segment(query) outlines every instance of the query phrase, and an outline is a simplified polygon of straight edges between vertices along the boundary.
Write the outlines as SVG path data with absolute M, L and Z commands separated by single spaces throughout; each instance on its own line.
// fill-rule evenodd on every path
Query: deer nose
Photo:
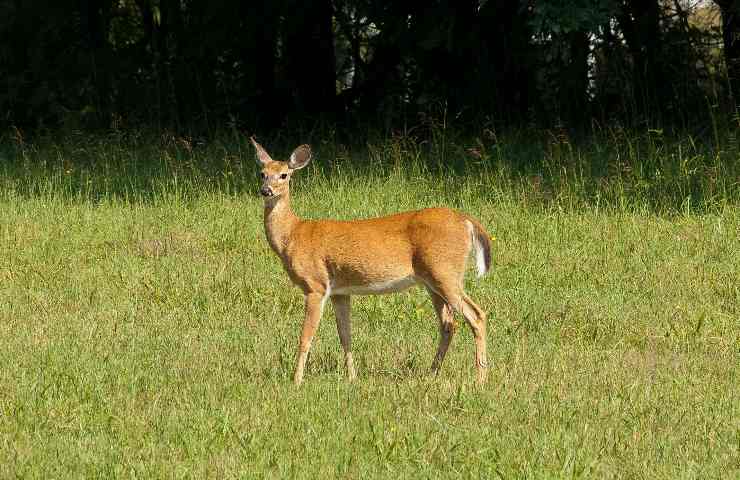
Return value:
M 263 186 L 260 190 L 261 195 L 266 196 L 264 197 L 273 196 L 273 192 L 271 188 L 267 186 Z

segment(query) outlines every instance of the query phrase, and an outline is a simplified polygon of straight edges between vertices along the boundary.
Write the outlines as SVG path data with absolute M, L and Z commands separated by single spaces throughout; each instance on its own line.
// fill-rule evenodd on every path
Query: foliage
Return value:
M 738 156 L 737 141 L 710 146 L 653 132 L 636 135 L 619 129 L 604 131 L 598 141 L 576 141 L 560 130 L 548 134 L 483 132 L 477 139 L 437 130 L 432 146 L 404 136 L 359 146 L 316 135 L 312 140 L 317 161 L 295 177 L 294 207 L 305 217 L 357 218 L 440 204 L 458 207 L 480 218 L 495 236 L 493 271 L 481 281 L 469 280 L 469 291 L 489 313 L 490 382 L 481 390 L 473 386 L 472 335 L 461 327 L 439 378 L 428 377 L 437 334 L 433 311 L 424 291 L 357 299 L 353 311 L 357 384 L 345 384 L 335 325 L 328 307 L 315 341 L 304 387 L 296 390 L 290 382 L 303 302 L 265 241 L 253 153 L 244 139 L 222 133 L 213 140 L 135 132 L 26 139 L 20 135 L 0 145 L 0 440 L 0 478 L 176 477 L 257 478 L 389 478 L 735 478 L 739 473 L 737 436 L 740 291 L 736 279 L 740 267 L 739 164 L 713 164 L 720 155 Z M 282 157 L 295 146 L 295 140 L 277 136 L 262 141 Z
M 334 124 L 353 132 L 370 126 L 394 131 L 443 106 L 451 115 L 469 122 L 492 121 L 499 125 L 589 127 L 593 121 L 668 127 L 693 127 L 707 122 L 707 104 L 722 106 L 723 114 L 732 113 L 730 97 L 735 68 L 723 68 L 715 51 L 724 49 L 727 65 L 736 65 L 734 43 L 721 43 L 721 31 L 690 20 L 710 8 L 706 2 L 609 0 L 552 0 L 495 2 L 436 0 L 432 2 L 383 2 L 375 0 L 268 0 L 251 2 L 190 0 L 18 1 L 0 1 L 0 71 L 6 88 L 0 89 L 1 123 L 25 129 L 134 126 L 147 125 L 183 132 L 212 132 L 227 125 L 265 133 L 284 126 Z M 723 13 L 725 38 L 732 38 L 732 2 L 717 2 Z

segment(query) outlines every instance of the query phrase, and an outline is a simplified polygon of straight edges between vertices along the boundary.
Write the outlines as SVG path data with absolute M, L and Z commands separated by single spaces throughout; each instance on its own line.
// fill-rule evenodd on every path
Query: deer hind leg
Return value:
M 486 379 L 488 365 L 487 360 L 487 316 L 477 304 L 475 304 L 463 291 L 462 298 L 465 305 L 463 310 L 463 314 L 468 322 L 473 332 L 476 345 L 476 366 L 478 377 L 478 383 L 481 384 L 485 383 Z
M 338 295 L 331 298 L 334 308 L 336 319 L 337 329 L 341 345 L 343 349 L 345 358 L 345 365 L 349 380 L 352 381 L 356 379 L 356 375 L 351 348 L 351 328 L 350 311 L 351 305 L 350 300 L 350 296 L 346 295 Z
M 306 361 L 315 333 L 319 324 L 326 298 L 326 295 L 321 293 L 307 293 L 305 296 L 305 316 L 299 344 L 296 367 L 294 375 L 294 383 L 299 386 L 302 383 Z
M 475 360 L 477 375 L 477 380 L 479 384 L 485 383 L 487 375 L 486 315 L 465 293 L 461 286 L 462 280 L 457 278 L 446 280 L 445 277 L 430 276 L 425 282 L 429 288 L 440 296 L 457 312 L 463 316 L 473 332 L 475 343 Z
M 431 369 L 433 373 L 438 374 L 447 352 L 450 344 L 455 332 L 456 328 L 454 321 L 454 314 L 451 306 L 446 302 L 444 298 L 431 289 L 428 289 L 439 323 L 440 337 L 438 347 Z

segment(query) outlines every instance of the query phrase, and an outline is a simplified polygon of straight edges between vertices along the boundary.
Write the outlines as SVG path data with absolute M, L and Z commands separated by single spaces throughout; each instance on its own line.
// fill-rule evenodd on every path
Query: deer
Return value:
M 350 313 L 352 295 L 369 295 L 395 293 L 419 284 L 425 288 L 430 296 L 439 324 L 439 342 L 431 369 L 433 374 L 438 374 L 457 327 L 453 317 L 455 313 L 461 314 L 473 332 L 475 344 L 476 383 L 485 384 L 487 374 L 486 331 L 486 314 L 464 291 L 464 277 L 468 259 L 474 251 L 478 277 L 485 275 L 491 268 L 491 238 L 479 221 L 465 214 L 449 208 L 430 208 L 374 218 L 345 221 L 328 219 L 306 220 L 299 218 L 291 208 L 290 183 L 293 173 L 307 166 L 313 157 L 308 144 L 297 146 L 287 161 L 275 161 L 252 135 L 250 140 L 255 149 L 261 180 L 260 193 L 264 200 L 264 227 L 268 243 L 279 258 L 291 281 L 303 291 L 305 311 L 293 379 L 295 385 L 300 386 L 303 380 L 306 361 L 327 300 L 332 302 L 347 375 L 351 382 L 357 378 L 351 346 L 352 339 Z

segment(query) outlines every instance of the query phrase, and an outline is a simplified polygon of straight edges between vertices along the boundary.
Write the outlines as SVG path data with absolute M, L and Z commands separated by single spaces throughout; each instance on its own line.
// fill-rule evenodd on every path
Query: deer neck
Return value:
M 281 256 L 285 249 L 291 234 L 293 230 L 300 220 L 293 212 L 290 204 L 290 195 L 287 193 L 278 197 L 269 198 L 265 200 L 264 219 L 266 235 L 269 243 L 272 248 L 277 254 Z

